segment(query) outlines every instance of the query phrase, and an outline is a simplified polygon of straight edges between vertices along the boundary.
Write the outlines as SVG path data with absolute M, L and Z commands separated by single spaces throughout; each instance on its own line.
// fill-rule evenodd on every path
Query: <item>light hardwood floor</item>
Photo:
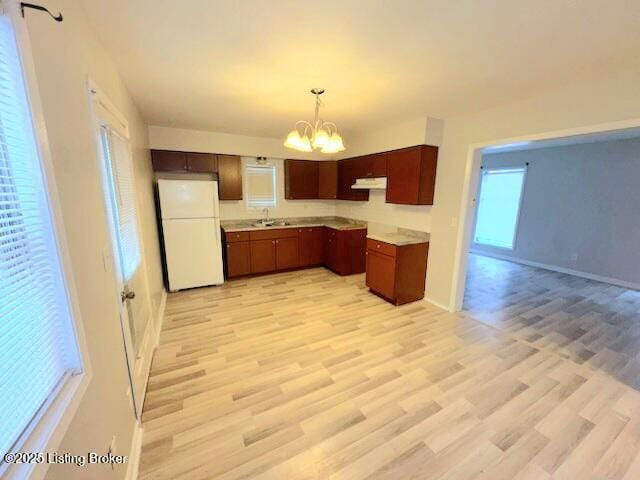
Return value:
M 223 286 L 170 294 L 161 342 L 154 359 L 143 419 L 145 430 L 140 479 L 450 479 L 635 479 L 640 478 L 640 393 L 584 362 L 579 363 L 464 314 L 450 314 L 422 301 L 397 308 L 366 292 L 363 275 L 343 278 L 321 268 L 230 282 Z
M 550 350 L 577 363 L 584 363 L 612 375 L 618 380 L 640 390 L 640 291 L 615 286 L 578 277 L 527 266 L 479 255 L 471 255 L 470 260 L 464 309 L 471 316 L 537 348 Z

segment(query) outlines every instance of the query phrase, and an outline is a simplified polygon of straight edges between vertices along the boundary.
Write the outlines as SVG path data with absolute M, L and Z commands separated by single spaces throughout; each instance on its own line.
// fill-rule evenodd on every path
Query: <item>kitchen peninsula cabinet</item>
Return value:
M 419 243 L 399 246 L 367 238 L 366 263 L 366 284 L 372 292 L 376 293 L 395 305 L 404 304 L 424 298 L 425 282 L 429 243 Z

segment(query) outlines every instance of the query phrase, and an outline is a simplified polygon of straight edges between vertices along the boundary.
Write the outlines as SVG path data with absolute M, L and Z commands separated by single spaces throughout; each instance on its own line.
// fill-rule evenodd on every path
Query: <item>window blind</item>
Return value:
M 274 166 L 270 165 L 246 165 L 247 207 L 252 208 L 276 207 L 275 185 L 276 181 L 276 171 Z
M 525 168 L 513 168 L 509 169 L 483 169 L 474 242 L 476 243 L 511 249 L 513 249 L 525 173 Z
M 12 25 L 7 15 L 0 15 L 0 142 L 0 450 L 0 454 L 16 449 L 16 443 L 66 377 L 79 370 L 80 362 L 49 206 L 46 185 L 37 149 L 29 104 Z
M 136 274 L 141 262 L 141 252 L 136 205 L 135 180 L 129 142 L 117 132 L 106 127 L 102 127 L 101 132 L 102 145 L 105 150 L 105 157 L 109 163 L 112 173 L 113 183 L 112 190 L 117 193 L 115 200 L 117 208 L 112 209 L 119 227 L 117 231 L 119 247 L 121 251 L 122 267 L 125 281 L 129 280 Z

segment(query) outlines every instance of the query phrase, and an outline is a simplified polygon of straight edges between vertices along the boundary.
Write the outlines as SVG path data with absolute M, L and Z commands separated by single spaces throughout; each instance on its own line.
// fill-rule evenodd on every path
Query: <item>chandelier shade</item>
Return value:
M 319 116 L 319 109 L 322 104 L 319 96 L 325 91 L 319 88 L 315 88 L 310 91 L 316 96 L 315 116 L 313 124 L 303 120 L 297 122 L 294 129 L 288 135 L 284 143 L 285 147 L 304 152 L 320 151 L 321 153 L 330 154 L 339 152 L 345 150 L 343 141 L 337 130 L 337 126 L 333 123 L 323 121 Z

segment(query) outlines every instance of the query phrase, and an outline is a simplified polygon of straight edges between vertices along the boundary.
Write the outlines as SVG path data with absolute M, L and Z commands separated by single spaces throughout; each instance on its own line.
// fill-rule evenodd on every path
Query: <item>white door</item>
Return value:
M 158 186 L 161 208 L 161 215 L 163 219 L 209 218 L 218 216 L 217 197 L 217 182 L 211 181 L 161 179 L 158 182 Z
M 223 275 L 219 219 L 209 218 L 195 218 L 193 219 L 171 219 L 162 221 L 169 285 L 171 291 L 196 287 L 222 284 L 224 280 Z
M 140 240 L 136 195 L 135 179 L 129 141 L 125 137 L 106 122 L 100 122 L 100 139 L 105 177 L 105 190 L 107 201 L 107 211 L 111 222 L 116 274 L 119 307 L 134 406 L 137 418 L 141 416 L 144 397 L 155 337 L 150 298 L 145 270 L 143 266 L 142 248 Z

